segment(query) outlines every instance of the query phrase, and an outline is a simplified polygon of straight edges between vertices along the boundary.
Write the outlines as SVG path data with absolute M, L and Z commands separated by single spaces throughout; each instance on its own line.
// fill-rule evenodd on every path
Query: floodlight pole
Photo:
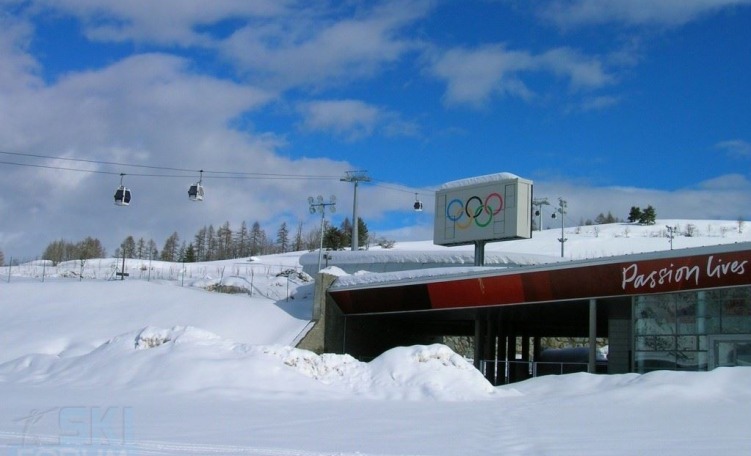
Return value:
M 565 257 L 564 256 L 564 244 L 566 240 L 564 233 L 564 220 L 567 206 L 567 202 L 560 197 L 559 198 L 559 207 L 555 209 L 557 210 L 552 214 L 552 218 L 556 218 L 556 213 L 560 214 L 561 222 L 561 236 L 558 240 L 561 244 L 561 258 Z
M 340 181 L 355 183 L 354 184 L 353 213 L 353 218 L 352 238 L 351 247 L 352 251 L 357 251 L 359 247 L 358 230 L 357 203 L 357 190 L 359 182 L 368 182 L 372 179 L 366 175 L 367 171 L 346 171 L 346 177 L 340 179 Z
M 321 213 L 320 232 L 319 254 L 318 261 L 318 271 L 321 270 L 324 229 L 325 208 L 329 207 L 332 213 L 335 211 L 335 197 L 331 195 L 329 202 L 324 202 L 323 197 L 319 195 L 316 200 L 312 197 L 308 198 L 310 214 L 317 212 Z
M 670 246 L 670 250 L 673 250 L 673 241 L 675 234 L 677 230 L 677 226 L 672 226 L 666 225 L 666 227 L 668 231 L 668 235 Z

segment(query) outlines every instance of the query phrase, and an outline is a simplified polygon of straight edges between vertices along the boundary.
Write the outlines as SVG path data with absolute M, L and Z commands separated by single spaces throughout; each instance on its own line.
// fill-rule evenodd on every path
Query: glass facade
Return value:
M 638 296 L 633 299 L 633 372 L 643 373 L 660 369 L 701 371 L 720 366 L 751 364 L 751 286 L 719 289 Z

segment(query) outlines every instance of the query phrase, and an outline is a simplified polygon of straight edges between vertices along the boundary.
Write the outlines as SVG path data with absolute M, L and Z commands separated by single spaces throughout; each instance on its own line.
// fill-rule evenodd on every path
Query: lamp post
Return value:
M 559 198 L 559 207 L 555 209 L 555 211 L 551 216 L 554 220 L 556 217 L 556 213 L 560 214 L 561 224 L 561 236 L 558 240 L 561 244 L 561 257 L 564 258 L 564 244 L 567 240 L 564 235 L 564 220 L 567 206 L 567 202 L 560 197 Z
M 358 229 L 357 204 L 357 190 L 359 182 L 368 182 L 372 179 L 366 175 L 367 171 L 346 171 L 346 177 L 340 179 L 340 181 L 355 183 L 354 184 L 353 213 L 352 241 L 351 242 L 353 252 L 359 249 Z
M 317 212 L 321 213 L 320 234 L 319 255 L 318 260 L 318 271 L 321 271 L 322 253 L 323 242 L 324 230 L 323 232 L 324 225 L 325 211 L 326 207 L 329 207 L 331 213 L 335 212 L 336 197 L 332 195 L 327 203 L 320 194 L 315 200 L 312 196 L 308 198 L 309 210 L 312 215 Z

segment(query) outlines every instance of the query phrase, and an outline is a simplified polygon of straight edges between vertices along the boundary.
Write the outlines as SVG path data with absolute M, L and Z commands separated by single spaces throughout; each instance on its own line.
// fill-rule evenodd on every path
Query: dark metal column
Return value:
M 497 320 L 489 313 L 486 318 L 487 331 L 484 343 L 484 355 L 483 357 L 486 361 L 486 370 L 485 375 L 489 382 L 495 385 L 496 383 L 497 361 L 498 355 L 496 351 L 496 341 L 498 333 Z
M 588 371 L 590 373 L 596 373 L 596 355 L 597 347 L 596 343 L 597 331 L 597 303 L 596 299 L 589 299 L 589 348 Z
M 478 315 L 475 319 L 474 351 L 474 366 L 479 370 L 481 370 L 483 357 L 483 350 L 485 343 L 487 322 L 483 315 Z

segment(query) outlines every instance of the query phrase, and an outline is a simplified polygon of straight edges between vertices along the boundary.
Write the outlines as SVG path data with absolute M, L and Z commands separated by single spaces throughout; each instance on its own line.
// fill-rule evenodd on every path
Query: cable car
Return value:
M 415 201 L 413 207 L 415 212 L 421 212 L 423 209 L 423 204 L 418 198 L 417 194 L 415 194 Z
M 120 206 L 128 206 L 131 200 L 131 192 L 128 188 L 123 185 L 123 178 L 124 174 L 121 174 L 121 178 L 120 185 L 116 190 L 114 196 L 114 201 L 115 205 Z
M 202 181 L 202 170 L 200 170 L 200 174 L 199 181 L 190 186 L 188 192 L 189 199 L 192 201 L 196 201 L 198 202 L 203 201 L 204 195 L 204 190 L 201 183 Z
M 200 183 L 195 183 L 189 187 L 188 194 L 190 201 L 199 201 L 197 202 L 203 201 L 204 195 L 204 189 Z

